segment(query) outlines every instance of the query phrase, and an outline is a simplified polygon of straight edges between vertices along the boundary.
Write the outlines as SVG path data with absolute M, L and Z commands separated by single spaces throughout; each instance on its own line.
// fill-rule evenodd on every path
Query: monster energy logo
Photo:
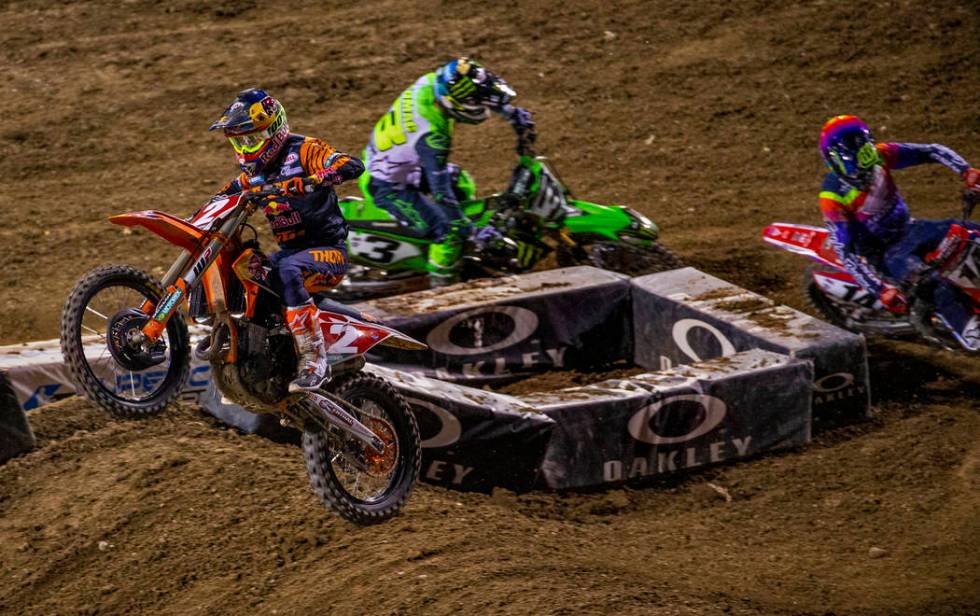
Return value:
M 865 144 L 857 151 L 857 157 L 859 165 L 863 168 L 868 168 L 878 164 L 879 160 L 878 152 L 874 145 L 870 142 Z
M 434 133 L 429 133 L 425 140 L 427 145 L 434 150 L 449 150 L 449 138 L 444 134 L 432 132 Z
M 455 96 L 462 98 L 476 90 L 476 87 L 472 80 L 467 77 L 462 77 L 457 83 L 452 85 L 450 88 L 451 93 Z
M 538 248 L 532 245 L 522 242 L 518 242 L 517 261 L 524 267 L 529 266 L 532 261 L 538 256 Z

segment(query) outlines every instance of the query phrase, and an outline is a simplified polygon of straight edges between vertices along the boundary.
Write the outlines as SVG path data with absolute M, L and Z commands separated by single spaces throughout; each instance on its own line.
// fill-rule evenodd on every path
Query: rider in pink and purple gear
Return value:
M 923 275 L 927 268 L 922 258 L 939 244 L 955 220 L 928 221 L 913 219 L 892 178 L 891 171 L 921 164 L 941 163 L 960 175 L 970 190 L 980 190 L 980 170 L 973 168 L 954 150 L 938 144 L 884 143 L 876 144 L 867 125 L 855 115 L 841 115 L 828 120 L 821 131 L 820 152 L 830 171 L 826 174 L 820 194 L 820 204 L 834 248 L 845 267 L 864 288 L 877 295 L 888 310 L 900 314 L 907 312 L 906 300 L 896 287 L 883 281 L 882 274 L 894 284 L 915 283 L 916 296 L 935 305 L 935 311 L 965 348 L 980 351 L 980 321 L 962 295 L 952 284 Z

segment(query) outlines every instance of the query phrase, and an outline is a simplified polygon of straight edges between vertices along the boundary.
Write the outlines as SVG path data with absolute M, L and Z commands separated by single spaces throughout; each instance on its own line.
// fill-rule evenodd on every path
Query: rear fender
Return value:
M 394 219 L 387 211 L 380 207 L 369 196 L 364 198 L 352 197 L 341 198 L 338 203 L 345 220 L 352 221 L 390 221 L 394 222 Z
M 395 231 L 383 231 L 375 227 L 362 227 L 351 225 L 347 239 L 348 253 L 351 263 L 395 272 L 404 270 L 425 271 L 428 251 L 431 240 L 423 237 L 415 237 Z
M 460 203 L 460 206 L 467 218 L 472 221 L 488 221 L 493 212 L 487 208 L 488 199 L 471 199 Z
M 787 223 L 774 223 L 767 226 L 762 233 L 763 241 L 779 248 L 802 255 L 828 266 L 839 269 L 843 268 L 836 254 L 825 245 L 830 233 L 826 228 Z
M 379 323 L 369 323 L 348 315 L 320 309 L 320 323 L 328 354 L 346 356 L 361 355 L 377 345 L 389 346 L 409 350 L 423 350 L 429 347 L 422 343 L 393 329 Z

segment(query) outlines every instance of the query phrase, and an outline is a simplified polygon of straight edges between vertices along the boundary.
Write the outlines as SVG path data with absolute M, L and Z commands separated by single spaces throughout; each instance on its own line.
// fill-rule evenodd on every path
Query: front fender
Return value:
M 141 226 L 171 243 L 191 252 L 197 247 L 204 232 L 183 219 L 157 210 L 145 210 L 147 211 L 130 212 L 110 217 L 109 221 L 113 224 L 129 227 Z

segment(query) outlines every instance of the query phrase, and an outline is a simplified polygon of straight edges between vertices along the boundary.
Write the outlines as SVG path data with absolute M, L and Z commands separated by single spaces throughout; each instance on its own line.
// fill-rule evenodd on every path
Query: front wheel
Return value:
M 825 295 L 814 278 L 814 273 L 825 270 L 819 265 L 811 265 L 806 270 L 803 281 L 807 303 L 813 308 L 828 322 L 836 326 L 857 333 L 861 333 L 854 328 L 848 316 L 837 303 Z
M 382 522 L 396 515 L 407 500 L 418 475 L 421 462 L 421 449 L 419 432 L 415 418 L 406 400 L 386 380 L 364 373 L 356 373 L 339 377 L 328 386 L 330 393 L 348 403 L 347 410 L 385 442 L 385 450 L 380 454 L 346 432 L 334 427 L 326 431 L 304 431 L 303 447 L 307 470 L 313 491 L 326 506 L 348 521 L 364 525 Z
M 617 242 L 596 242 L 582 247 L 582 253 L 577 255 L 573 250 L 563 246 L 559 250 L 557 256 L 559 265 L 563 267 L 574 265 L 588 265 L 632 276 L 636 276 L 682 268 L 685 264 L 673 252 L 656 242 L 652 242 L 647 247 Z
M 188 329 L 181 315 L 176 312 L 171 318 L 163 335 L 154 343 L 148 345 L 142 341 L 141 329 L 152 317 L 141 310 L 148 299 L 155 306 L 164 294 L 160 286 L 150 275 L 133 267 L 115 265 L 96 268 L 80 279 L 68 296 L 62 313 L 60 339 L 63 356 L 78 389 L 110 414 L 120 418 L 139 418 L 159 413 L 179 394 L 187 378 L 190 366 Z

